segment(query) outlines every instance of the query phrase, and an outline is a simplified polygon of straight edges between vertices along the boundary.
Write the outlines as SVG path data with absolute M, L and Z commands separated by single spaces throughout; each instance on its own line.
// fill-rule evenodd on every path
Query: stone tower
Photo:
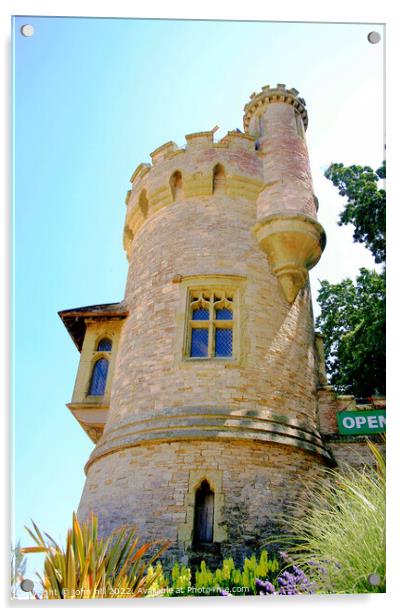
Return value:
M 318 389 L 325 379 L 315 338 L 308 272 L 318 261 L 325 244 L 325 233 L 315 217 L 318 203 L 313 191 L 305 135 L 307 112 L 298 92 L 281 84 L 252 95 L 244 110 L 244 132 L 232 131 L 215 143 L 213 130 L 187 135 L 184 149 L 169 141 L 151 153 L 152 164 L 139 164 L 131 179 L 133 189 L 127 194 L 124 245 L 129 265 L 125 297 L 121 303 L 84 307 L 59 313 L 82 355 L 70 409 L 96 445 L 86 465 L 86 482 L 79 508 L 79 517 L 84 520 L 92 510 L 98 515 L 103 534 L 123 524 L 135 524 L 142 539 L 170 539 L 170 556 L 193 559 L 201 554 L 238 556 L 257 548 L 273 529 L 277 531 L 281 513 L 298 499 L 304 479 L 314 475 L 332 459 L 321 439 L 318 423 Z

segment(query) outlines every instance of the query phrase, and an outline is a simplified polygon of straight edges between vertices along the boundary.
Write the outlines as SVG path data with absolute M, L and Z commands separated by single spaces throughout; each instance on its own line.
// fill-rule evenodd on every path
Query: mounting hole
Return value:
M 368 576 L 368 582 L 373 586 L 379 586 L 381 582 L 381 578 L 379 574 L 375 573 L 373 573 Z
M 369 33 L 367 37 L 369 42 L 373 44 L 375 44 L 379 43 L 381 39 L 381 35 L 377 31 L 373 31 Z
M 26 24 L 22 26 L 20 30 L 22 35 L 26 37 L 31 37 L 34 33 L 34 27 L 30 24 Z
M 20 585 L 21 589 L 25 592 L 32 592 L 34 588 L 34 584 L 32 580 L 28 579 L 24 579 L 21 583 Z

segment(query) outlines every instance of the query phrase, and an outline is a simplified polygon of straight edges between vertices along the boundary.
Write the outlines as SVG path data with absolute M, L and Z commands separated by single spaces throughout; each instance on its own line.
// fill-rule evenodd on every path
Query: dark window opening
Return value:
M 176 171 L 171 177 L 170 179 L 170 183 L 172 194 L 173 201 L 174 200 L 180 198 L 183 196 L 183 188 L 182 175 L 180 171 Z
M 214 493 L 211 489 L 208 481 L 204 480 L 196 491 L 195 500 L 194 525 L 194 529 L 193 544 L 196 545 L 213 543 L 214 504 Z
M 112 347 L 112 343 L 110 339 L 106 338 L 104 338 L 99 341 L 97 349 L 99 351 L 111 351 Z
M 220 164 L 219 163 L 214 167 L 213 172 L 213 192 L 223 188 L 225 186 L 226 180 L 226 175 L 224 167 Z

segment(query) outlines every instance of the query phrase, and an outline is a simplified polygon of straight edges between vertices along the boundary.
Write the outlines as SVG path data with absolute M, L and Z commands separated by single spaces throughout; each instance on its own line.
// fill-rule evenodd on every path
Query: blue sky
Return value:
M 183 145 L 186 134 L 220 125 L 217 138 L 238 127 L 242 129 L 242 112 L 250 94 L 266 84 L 284 83 L 299 90 L 306 102 L 310 120 L 307 135 L 315 191 L 320 202 L 319 219 L 327 231 L 328 246 L 318 266 L 310 273 L 313 295 L 318 289 L 318 278 L 336 281 L 355 274 L 360 266 L 374 267 L 372 257 L 363 247 L 352 243 L 352 230 L 335 225 L 343 202 L 331 184 L 323 178 L 323 171 L 331 161 L 379 166 L 383 157 L 383 43 L 369 45 L 366 34 L 375 27 L 364 25 L 60 18 L 17 18 L 14 23 L 13 57 L 14 123 L 14 209 L 13 232 L 14 254 L 13 326 L 14 414 L 14 500 L 15 540 L 28 541 L 23 526 L 32 518 L 57 539 L 62 540 L 81 496 L 84 480 L 83 466 L 94 446 L 64 405 L 71 399 L 79 355 L 57 314 L 58 310 L 98 303 L 118 301 L 123 299 L 127 264 L 122 247 L 122 232 L 125 210 L 124 200 L 132 171 L 141 162 L 150 162 L 149 153 L 169 139 Z M 34 25 L 35 35 L 27 39 L 19 33 L 24 22 Z

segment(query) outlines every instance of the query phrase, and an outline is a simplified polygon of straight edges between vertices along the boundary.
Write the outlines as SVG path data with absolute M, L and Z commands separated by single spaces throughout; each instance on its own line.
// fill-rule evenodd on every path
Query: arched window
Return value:
M 220 164 L 219 163 L 214 167 L 213 174 L 213 192 L 217 192 L 216 191 L 224 188 L 226 181 L 226 175 L 224 167 Z
M 170 183 L 172 194 L 173 200 L 175 200 L 180 197 L 182 197 L 183 191 L 182 179 L 182 175 L 180 171 L 175 171 L 177 172 L 173 173 L 170 179 Z
M 99 341 L 97 348 L 98 351 L 111 351 L 112 349 L 112 342 L 111 340 L 107 338 L 104 338 Z
M 94 366 L 93 369 L 88 395 L 92 395 L 103 396 L 105 391 L 109 363 L 107 359 L 102 358 L 97 361 Z
M 196 545 L 209 543 L 213 542 L 214 505 L 214 494 L 207 480 L 204 480 L 196 491 L 195 498 L 194 527 L 193 542 Z
M 148 215 L 149 205 L 145 190 L 142 190 L 139 197 L 139 207 L 145 219 Z

